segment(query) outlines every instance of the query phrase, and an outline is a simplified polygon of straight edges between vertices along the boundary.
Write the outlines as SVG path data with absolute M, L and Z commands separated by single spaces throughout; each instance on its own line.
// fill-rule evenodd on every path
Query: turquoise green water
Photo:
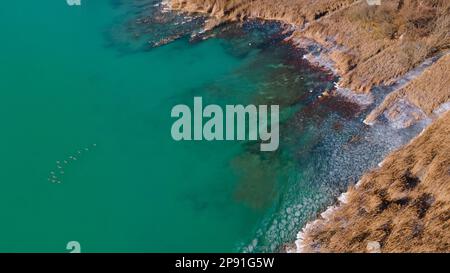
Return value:
M 231 250 L 237 239 L 249 233 L 246 228 L 258 215 L 238 204 L 227 202 L 235 179 L 226 168 L 227 159 L 237 151 L 235 145 L 198 145 L 172 142 L 170 134 L 170 115 L 171 99 L 225 74 L 238 66 L 242 62 L 227 55 L 216 40 L 182 49 L 176 44 L 151 52 L 122 57 L 113 49 L 106 49 L 103 33 L 121 10 L 113 9 L 108 1 L 86 1 L 82 7 L 68 7 L 64 1 L 33 1 L 25 2 L 10 1 L 3 6 L 0 12 L 2 42 L 0 46 L 0 106 L 2 126 L 0 140 L 1 160 L 1 180 L 0 207 L 2 218 L 0 230 L 0 251 L 65 251 L 66 242 L 73 240 L 79 241 L 84 251 L 170 251 Z M 51 183 L 48 178 L 53 170 L 62 184 Z M 56 161 L 60 161 L 65 175 L 60 175 Z M 228 218 L 241 219 L 235 222 L 223 221 Z M 69 156 L 78 157 L 76 161 L 70 160 Z M 213 245 L 209 243 L 213 238 L 217 242 Z M 208 165 L 212 157 L 214 164 Z
M 54 1 L 10 1 L 3 3 L 0 12 L 0 123 L 0 252 L 66 252 L 67 241 L 79 241 L 83 252 L 166 252 L 273 251 L 292 239 L 303 224 L 332 201 L 344 189 L 350 180 L 379 159 L 386 150 L 383 145 L 362 143 L 356 144 L 360 149 L 341 149 L 348 139 L 364 129 L 353 112 L 347 113 L 348 104 L 338 101 L 318 105 L 317 97 L 332 81 L 326 72 L 313 69 L 301 61 L 301 55 L 289 59 L 287 46 L 260 42 L 253 32 L 231 34 L 197 43 L 182 39 L 163 47 L 151 49 L 138 39 L 133 40 L 133 28 L 127 32 L 129 22 L 134 20 L 134 11 L 147 1 L 83 1 L 82 7 L 69 7 L 64 0 Z M 182 103 L 191 104 L 194 96 L 203 96 L 205 103 L 280 104 L 282 109 L 281 146 L 276 153 L 260 153 L 258 144 L 233 142 L 173 142 L 170 133 L 171 124 L 170 111 L 174 105 Z M 348 167 L 345 171 L 337 171 L 336 166 Z M 378 151 L 365 158 L 366 151 Z M 159 26 L 150 25 L 143 27 L 155 29 Z

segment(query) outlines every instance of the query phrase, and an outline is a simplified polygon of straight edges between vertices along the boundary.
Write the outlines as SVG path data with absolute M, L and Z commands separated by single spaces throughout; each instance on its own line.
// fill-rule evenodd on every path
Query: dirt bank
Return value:
M 366 119 L 366 123 L 372 124 L 381 116 L 393 122 L 401 121 L 397 124 L 401 127 L 410 126 L 419 120 L 434 114 L 438 114 L 446 109 L 450 109 L 450 105 L 447 105 L 450 100 L 450 54 L 443 57 L 404 87 L 389 94 L 382 104 L 375 109 Z

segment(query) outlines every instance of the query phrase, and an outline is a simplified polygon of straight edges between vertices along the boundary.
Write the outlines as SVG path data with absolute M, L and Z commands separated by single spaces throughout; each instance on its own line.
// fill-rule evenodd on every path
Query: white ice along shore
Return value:
M 225 111 L 218 105 L 211 105 L 203 106 L 203 101 L 201 97 L 194 97 L 194 107 L 193 112 L 188 105 L 178 105 L 174 106 L 171 112 L 171 118 L 178 118 L 174 123 L 171 130 L 172 138 L 176 141 L 189 141 L 193 140 L 198 141 L 204 140 L 209 141 L 231 141 L 235 140 L 242 141 L 246 140 L 253 141 L 261 141 L 260 148 L 262 152 L 276 151 L 279 146 L 279 105 L 270 105 L 270 116 L 268 112 L 268 105 L 249 105 L 245 106 L 241 105 L 225 105 Z
M 308 222 L 298 233 L 296 238 L 294 247 L 287 247 L 286 250 L 289 253 L 303 253 L 311 251 L 315 251 L 309 245 L 305 245 L 304 241 L 307 234 L 311 232 L 316 229 L 320 229 L 325 224 L 330 221 L 335 213 L 342 208 L 343 205 L 348 204 L 349 200 L 348 199 L 350 192 L 348 191 L 342 193 L 338 198 L 337 203 L 328 207 L 324 212 L 320 214 L 320 217 L 315 220 Z M 440 116 L 447 111 L 450 111 L 450 101 L 440 106 L 433 114 L 435 115 L 434 119 Z M 416 135 L 406 143 L 401 146 L 406 146 L 414 141 L 422 135 L 425 131 L 427 127 L 431 122 L 431 121 L 423 125 L 423 129 Z M 375 244 L 378 242 L 369 242 L 367 251 L 381 252 L 379 247 L 374 250 L 369 247 L 373 244 Z M 361 186 L 362 178 L 353 186 L 357 189 Z M 378 165 L 379 169 L 382 167 L 386 159 L 386 156 Z
M 306 252 L 306 247 L 307 247 L 304 243 L 305 235 L 314 229 L 319 227 L 329 221 L 329 220 L 337 210 L 339 210 L 340 206 L 348 203 L 348 198 L 349 192 L 343 192 L 338 198 L 338 204 L 330 206 L 324 212 L 320 214 L 320 218 L 306 224 L 301 231 L 298 232 L 295 243 L 295 248 L 290 248 L 286 249 L 288 253 L 302 253 Z M 359 186 L 360 182 L 354 187 Z

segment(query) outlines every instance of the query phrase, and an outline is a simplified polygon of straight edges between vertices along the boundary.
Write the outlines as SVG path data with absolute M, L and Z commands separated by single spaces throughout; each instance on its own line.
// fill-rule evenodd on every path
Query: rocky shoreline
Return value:
M 447 52 L 450 48 L 450 2 L 443 0 L 411 0 L 385 1 L 379 6 L 369 6 L 366 1 L 348 0 L 297 0 L 293 1 L 245 0 L 172 0 L 164 2 L 164 7 L 190 13 L 204 13 L 210 17 L 204 27 L 204 33 L 223 23 L 254 18 L 280 21 L 294 33 L 288 40 L 296 46 L 306 48 L 314 46 L 316 51 L 306 56 L 309 61 L 331 69 L 341 78 L 333 94 L 343 96 L 362 105 L 373 105 L 373 91 L 380 87 L 391 88 L 388 95 L 366 118 L 364 122 L 369 125 L 379 121 L 386 122 L 394 128 L 405 128 L 420 122 L 426 122 L 431 124 L 426 130 L 407 145 L 386 158 L 379 168 L 364 175 L 359 184 L 340 197 L 340 205 L 334 206 L 322 214 L 320 219 L 307 225 L 298 236 L 297 246 L 288 248 L 289 252 L 411 252 L 450 251 L 450 234 L 445 232 L 450 226 L 449 210 L 450 206 L 450 157 L 449 125 L 450 121 L 450 56 Z

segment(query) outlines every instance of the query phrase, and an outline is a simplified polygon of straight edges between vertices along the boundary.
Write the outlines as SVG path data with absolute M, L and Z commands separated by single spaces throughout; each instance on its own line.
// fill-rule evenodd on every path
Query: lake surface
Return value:
M 365 113 L 356 105 L 336 97 L 317 99 L 322 92 L 333 87 L 334 76 L 327 71 L 312 67 L 302 58 L 304 53 L 281 41 L 285 38 L 277 24 L 253 22 L 240 26 L 227 26 L 217 31 L 216 37 L 204 40 L 201 33 L 191 39 L 190 34 L 198 31 L 203 19 L 164 13 L 154 0 L 129 1 L 83 0 L 81 6 L 70 6 L 64 0 L 52 1 L 6 1 L 0 10 L 0 115 L 0 252 L 68 252 L 65 245 L 70 241 L 79 241 L 82 252 L 207 252 L 276 251 L 294 239 L 297 231 L 327 206 L 368 168 L 376 165 L 389 150 L 405 142 L 421 128 L 404 131 L 390 129 L 382 125 L 370 128 L 361 123 Z M 263 153 L 256 142 L 175 142 L 169 133 L 174 120 L 169 115 L 173 106 L 179 104 L 193 105 L 193 96 L 202 96 L 205 104 L 279 104 L 281 111 L 281 140 L 278 152 Z M 153 48 L 154 43 L 166 37 L 180 38 L 164 46 Z

